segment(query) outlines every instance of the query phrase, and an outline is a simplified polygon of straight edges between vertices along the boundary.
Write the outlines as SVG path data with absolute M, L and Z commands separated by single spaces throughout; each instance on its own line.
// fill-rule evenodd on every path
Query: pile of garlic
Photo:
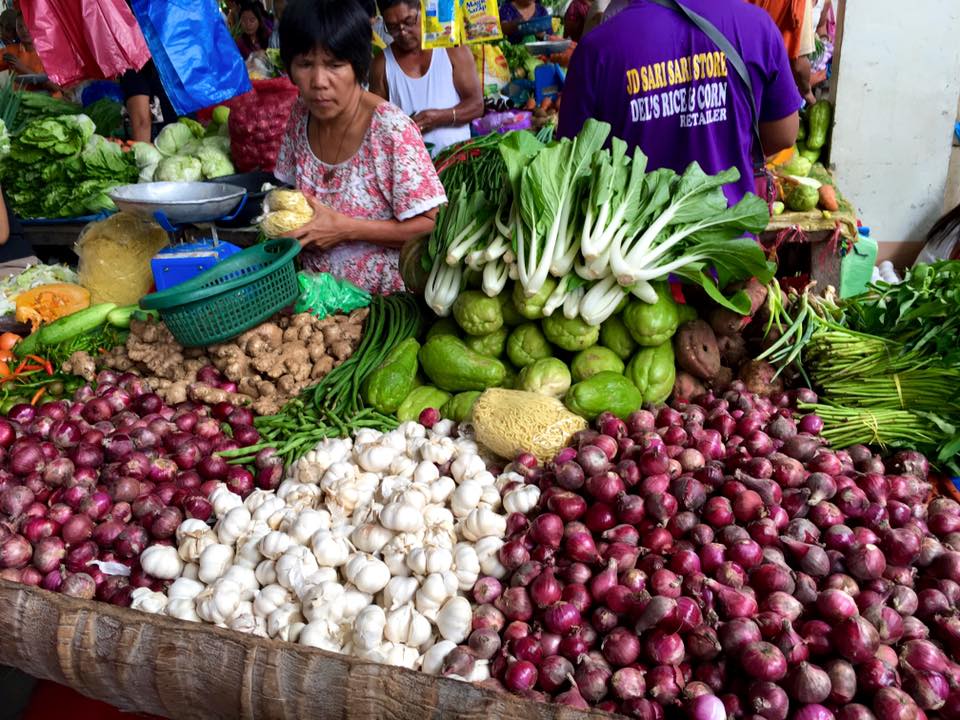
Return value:
M 141 565 L 150 576 L 172 581 L 165 594 L 142 588 L 134 592 L 132 607 L 352 655 L 372 661 L 438 673 L 447 654 L 466 639 L 472 628 L 472 605 L 466 597 L 481 574 L 502 578 L 506 572 L 498 560 L 508 512 L 528 512 L 537 502 L 539 491 L 512 472 L 493 477 L 472 439 L 454 435 L 454 424 L 442 420 L 429 430 L 411 421 L 388 433 L 361 429 L 354 438 L 325 440 L 293 466 L 277 491 L 255 491 L 243 501 L 221 484 L 210 495 L 217 521 L 213 527 L 193 518 L 183 522 L 176 533 L 177 547 L 154 546 L 143 551 Z M 486 662 L 477 662 L 467 681 L 480 681 L 489 676 Z

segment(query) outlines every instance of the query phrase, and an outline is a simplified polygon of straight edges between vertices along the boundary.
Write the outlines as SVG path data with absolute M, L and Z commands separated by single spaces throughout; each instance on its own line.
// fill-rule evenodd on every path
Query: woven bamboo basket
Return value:
M 16 667 L 33 676 L 63 684 L 85 695 L 126 710 L 174 718 L 273 719 L 414 720 L 458 718 L 469 720 L 564 720 L 609 719 L 613 716 L 599 711 L 583 712 L 553 704 L 532 702 L 465 683 L 400 668 L 374 664 L 304 646 L 248 636 L 209 625 L 177 620 L 92 601 L 84 601 L 0 580 L 0 664 Z

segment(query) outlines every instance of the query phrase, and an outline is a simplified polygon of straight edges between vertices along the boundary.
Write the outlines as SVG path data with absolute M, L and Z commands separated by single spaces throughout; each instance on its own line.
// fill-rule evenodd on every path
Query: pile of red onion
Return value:
M 135 587 L 163 588 L 163 582 L 144 573 L 137 562 L 142 551 L 151 544 L 174 544 L 176 527 L 186 518 L 210 519 L 213 509 L 206 497 L 220 481 L 243 497 L 256 486 L 273 490 L 282 478 L 282 463 L 269 449 L 257 456 L 256 473 L 230 464 L 213 453 L 259 443 L 251 411 L 224 403 L 209 407 L 188 402 L 170 408 L 135 375 L 103 371 L 97 377 L 96 390 L 87 385 L 78 390 L 72 402 L 56 401 L 39 406 L 17 405 L 0 422 L 0 577 L 81 598 L 100 600 L 126 606 Z
M 579 708 L 594 707 L 646 720 L 665 718 L 779 720 L 914 720 L 927 717 L 960 718 L 960 668 L 952 659 L 960 650 L 960 505 L 946 498 L 929 499 L 928 462 L 916 452 L 900 452 L 886 464 L 863 446 L 835 453 L 820 440 L 821 419 L 794 413 L 795 402 L 816 400 L 810 390 L 759 399 L 736 385 L 720 398 L 708 393 L 693 403 L 634 413 L 625 422 L 606 413 L 544 468 L 530 455 L 519 456 L 511 467 L 542 490 L 538 506 L 529 516 L 511 514 L 499 561 L 509 570 L 506 579 L 481 578 L 472 593 L 476 602 L 472 635 L 456 655 L 459 675 L 466 658 L 489 660 L 494 687 Z

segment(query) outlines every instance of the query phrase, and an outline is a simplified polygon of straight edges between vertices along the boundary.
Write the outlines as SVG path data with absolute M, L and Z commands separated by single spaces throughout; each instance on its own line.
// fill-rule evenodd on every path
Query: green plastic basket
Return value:
M 187 347 L 205 346 L 228 340 L 246 331 L 295 301 L 300 292 L 293 260 L 301 248 L 297 240 L 285 238 L 273 240 L 246 249 L 229 257 L 198 276 L 166 290 L 145 296 L 139 303 L 142 308 L 157 311 L 178 342 Z

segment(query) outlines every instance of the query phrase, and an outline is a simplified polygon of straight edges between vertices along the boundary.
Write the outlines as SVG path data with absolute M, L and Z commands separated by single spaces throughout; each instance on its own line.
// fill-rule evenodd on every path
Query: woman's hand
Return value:
M 347 240 L 351 240 L 350 233 L 354 223 L 353 219 L 334 210 L 324 205 L 309 195 L 304 194 L 313 211 L 313 217 L 306 224 L 290 233 L 291 237 L 298 239 L 303 247 L 312 246 L 317 249 L 327 249 Z

